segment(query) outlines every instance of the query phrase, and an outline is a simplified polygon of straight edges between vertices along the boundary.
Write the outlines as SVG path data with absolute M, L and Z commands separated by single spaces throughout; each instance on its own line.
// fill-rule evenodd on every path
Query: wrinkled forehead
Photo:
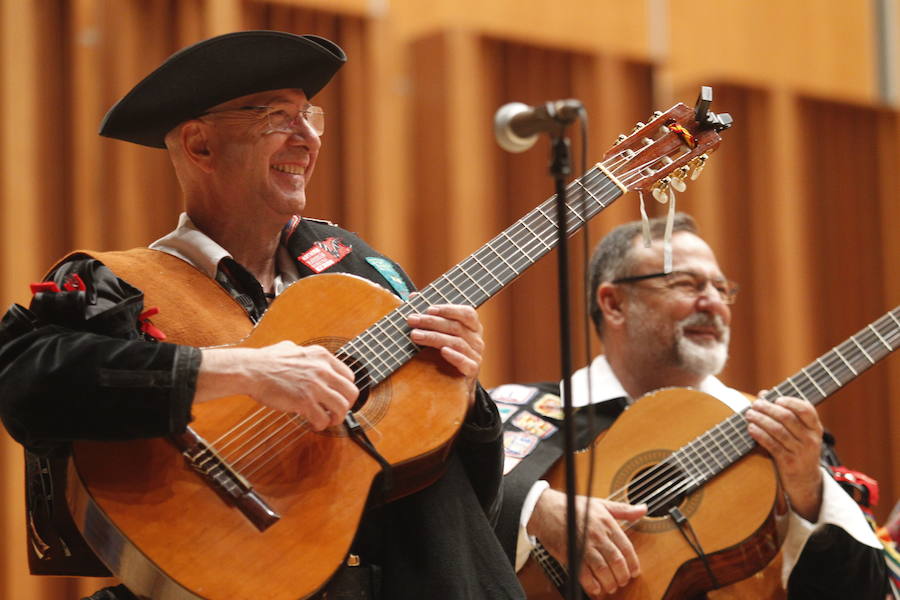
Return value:
M 672 265 L 674 270 L 689 270 L 712 276 L 721 276 L 722 273 L 714 253 L 708 244 L 701 238 L 693 233 L 681 231 L 672 234 Z M 663 270 L 664 262 L 664 242 L 662 238 L 652 240 L 650 247 L 645 247 L 642 235 L 638 234 L 633 241 L 629 257 L 632 270 L 637 273 L 644 273 L 659 272 Z

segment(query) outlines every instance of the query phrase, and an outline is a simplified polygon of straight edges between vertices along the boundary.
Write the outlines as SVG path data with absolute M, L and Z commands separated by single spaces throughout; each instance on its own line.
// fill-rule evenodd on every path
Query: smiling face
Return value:
M 731 310 L 710 282 L 700 293 L 668 285 L 664 278 L 626 283 L 628 301 L 625 307 L 625 327 L 627 339 L 632 351 L 643 355 L 644 363 L 666 368 L 675 368 L 700 376 L 717 374 L 724 367 L 727 357 L 730 334 Z M 692 233 L 680 232 L 672 236 L 673 266 L 675 270 L 693 272 L 709 281 L 723 278 L 714 254 L 704 241 Z M 644 248 L 641 239 L 636 238 L 631 254 L 631 276 L 661 272 L 663 265 L 663 249 L 661 241 L 655 241 L 650 248 Z
M 215 196 L 223 202 L 222 208 L 244 215 L 248 218 L 263 219 L 284 223 L 293 215 L 301 214 L 306 205 L 306 186 L 312 174 L 321 144 L 319 137 L 302 117 L 291 132 L 272 131 L 264 110 L 240 110 L 246 107 L 269 106 L 280 103 L 294 103 L 302 109 L 310 105 L 302 90 L 287 89 L 263 92 L 238 98 L 214 107 L 209 114 L 200 119 L 208 124 L 212 174 L 211 182 Z

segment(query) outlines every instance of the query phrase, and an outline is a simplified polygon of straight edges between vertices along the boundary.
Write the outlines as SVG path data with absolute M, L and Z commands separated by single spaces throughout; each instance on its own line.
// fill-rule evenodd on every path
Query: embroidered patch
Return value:
M 334 237 L 330 237 L 321 241 L 317 241 L 305 252 L 296 258 L 316 273 L 320 273 L 339 262 L 352 251 L 352 247 L 340 238 Z
M 519 407 L 500 403 L 496 403 L 497 408 L 502 422 L 505 423 L 515 412 L 519 410 Z
M 521 459 L 531 453 L 537 445 L 538 441 L 537 437 L 529 433 L 512 431 L 505 431 L 503 442 L 505 455 L 509 457 Z
M 366 261 L 376 269 L 388 282 L 391 286 L 399 295 L 403 300 L 407 300 L 409 296 L 409 288 L 404 280 L 397 271 L 393 264 L 388 260 L 377 257 L 366 257 Z
M 546 417 L 558 420 L 563 420 L 564 416 L 561 399 L 558 396 L 550 394 L 544 394 L 533 403 L 532 407 L 535 412 Z
M 554 425 L 528 412 L 523 412 L 512 419 L 511 423 L 517 427 L 542 439 L 546 439 L 555 433 L 557 429 Z
M 518 384 L 505 384 L 495 388 L 489 392 L 494 401 L 519 405 L 525 404 L 535 396 L 539 390 L 533 387 L 525 386 Z

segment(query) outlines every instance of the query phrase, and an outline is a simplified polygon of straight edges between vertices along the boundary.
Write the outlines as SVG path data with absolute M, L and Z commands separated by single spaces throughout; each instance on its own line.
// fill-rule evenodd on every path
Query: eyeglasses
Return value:
M 203 113 L 199 116 L 215 115 L 229 112 L 244 111 L 253 111 L 263 115 L 267 119 L 268 127 L 262 134 L 279 133 L 300 133 L 301 123 L 306 123 L 319 136 L 324 135 L 325 123 L 325 113 L 321 107 L 310 105 L 302 109 L 296 104 L 284 102 L 280 102 L 272 105 L 262 106 L 247 106 Z
M 663 272 L 626 277 L 613 280 L 612 283 L 631 283 L 656 278 L 665 278 L 665 288 L 693 297 L 697 297 L 704 293 L 710 282 L 724 304 L 731 304 L 735 303 L 739 288 L 738 284 L 721 277 L 711 278 L 689 271 L 677 271 Z

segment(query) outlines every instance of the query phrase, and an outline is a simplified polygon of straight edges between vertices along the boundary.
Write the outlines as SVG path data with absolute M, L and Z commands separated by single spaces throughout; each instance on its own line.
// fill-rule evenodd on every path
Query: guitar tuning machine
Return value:
M 688 173 L 691 180 L 696 180 L 699 176 L 705 166 L 708 157 L 707 153 L 690 160 L 686 166 L 688 169 Z
M 620 143 L 626 139 L 627 139 L 628 136 L 625 134 L 619 134 L 616 139 L 616 142 L 614 143 Z
M 656 201 L 662 204 L 664 204 L 674 199 L 675 194 L 675 190 L 673 189 L 671 177 L 667 176 L 656 182 L 651 188 L 651 194 Z
M 632 131 L 632 133 L 633 133 L 645 127 L 645 123 L 638 121 L 634 127 Z

